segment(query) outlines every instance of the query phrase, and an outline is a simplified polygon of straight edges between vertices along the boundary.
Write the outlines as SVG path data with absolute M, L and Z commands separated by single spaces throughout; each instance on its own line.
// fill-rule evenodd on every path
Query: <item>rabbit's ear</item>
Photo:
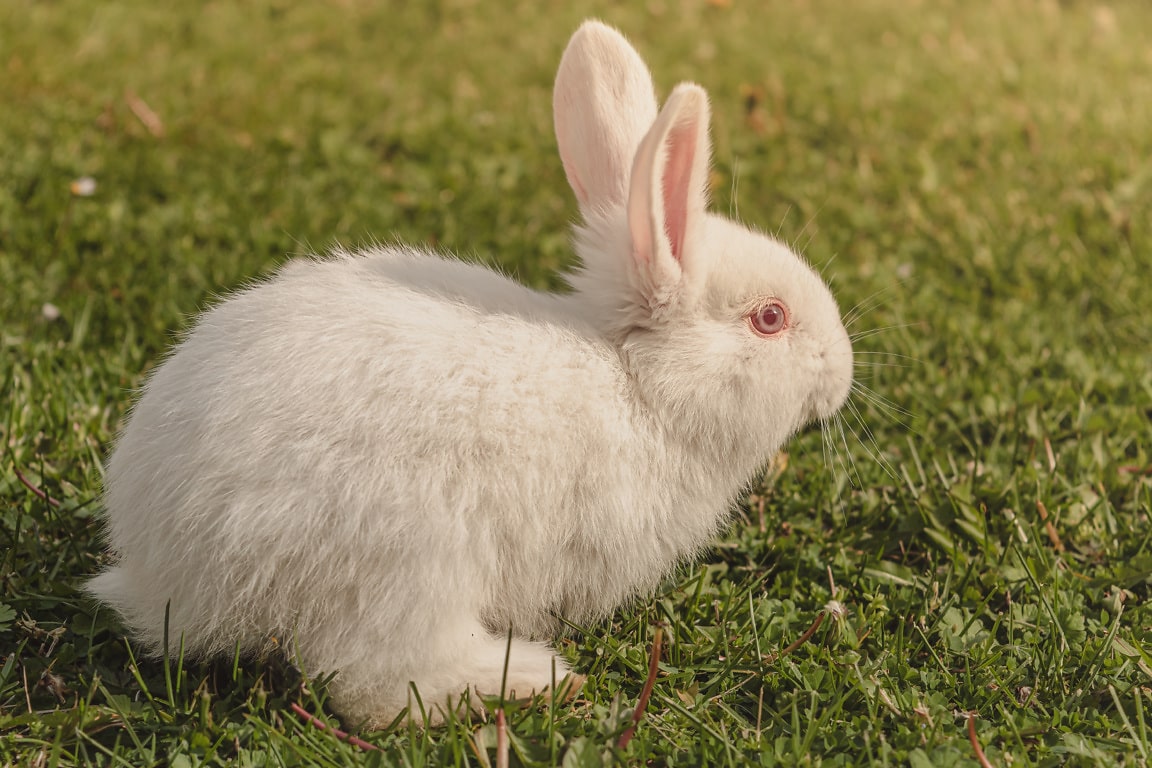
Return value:
M 572 37 L 562 57 L 555 84 L 553 106 L 555 129 L 564 169 L 584 215 L 623 204 L 627 198 L 630 170 L 637 147 L 656 116 L 657 106 L 651 75 L 639 55 L 617 31 L 597 21 L 586 21 Z
M 666 304 L 685 281 L 699 283 L 707 273 L 706 250 L 698 241 L 698 232 L 705 216 L 710 150 L 708 131 L 710 111 L 706 92 L 696 84 L 682 83 L 676 87 L 638 149 L 633 167 L 627 212 L 635 265 L 652 308 Z

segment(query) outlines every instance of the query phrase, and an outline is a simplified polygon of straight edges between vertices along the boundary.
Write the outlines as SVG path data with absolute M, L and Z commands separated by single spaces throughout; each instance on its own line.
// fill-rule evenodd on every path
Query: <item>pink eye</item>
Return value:
M 782 331 L 787 326 L 787 312 L 781 303 L 773 301 L 754 311 L 747 317 L 754 331 L 762 336 L 772 336 Z

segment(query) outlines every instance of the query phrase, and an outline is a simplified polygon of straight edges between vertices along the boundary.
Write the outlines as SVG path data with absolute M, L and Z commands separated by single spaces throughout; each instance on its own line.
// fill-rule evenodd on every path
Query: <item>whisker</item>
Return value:
M 852 391 L 871 404 L 886 414 L 895 421 L 905 427 L 909 426 L 905 420 L 910 420 L 914 418 L 915 414 L 889 400 L 865 385 L 853 382 Z M 900 418 L 896 418 L 891 414 L 897 414 Z
M 903 287 L 908 283 L 908 279 L 897 279 L 882 287 L 857 302 L 844 316 L 842 321 L 846 329 L 850 327 L 872 311 L 881 306 L 889 298 L 885 295 Z
M 915 367 L 908 363 L 887 363 L 868 361 L 857 361 L 853 364 L 855 369 L 890 368 L 896 368 L 909 369 Z
M 839 254 L 838 252 L 831 255 L 818 269 L 819 274 L 823 277 L 827 269 L 831 267 L 833 263 L 837 260 Z M 831 278 L 827 278 L 830 286 L 836 276 L 834 274 Z
M 848 411 L 854 416 L 859 425 L 860 429 L 871 444 L 872 448 L 860 437 L 859 432 L 853 431 L 860 445 L 894 482 L 898 481 L 894 468 L 883 456 L 878 442 L 854 403 L 849 400 L 846 404 Z
M 739 220 L 738 184 L 739 180 L 739 160 L 734 158 L 732 163 L 733 171 L 731 195 L 731 199 L 730 203 L 732 207 L 733 219 Z
M 879 368 L 887 368 L 910 369 L 922 366 L 922 360 L 913 356 L 894 352 L 863 350 L 853 350 L 853 365 L 854 371 L 864 371 Z
M 849 335 L 849 339 L 854 342 L 888 331 L 911 327 L 915 325 L 914 323 L 903 323 L 879 327 Z
M 863 481 L 855 467 L 855 463 L 850 452 L 844 431 L 844 421 L 842 417 L 837 414 L 836 423 L 845 453 L 851 464 L 851 470 L 848 474 L 848 479 L 857 487 L 863 487 Z
M 880 394 L 872 388 L 854 381 L 851 388 L 854 393 L 859 395 L 863 398 L 876 405 L 881 406 L 887 411 L 894 411 L 906 416 L 912 416 L 912 413 Z
M 877 290 L 868 296 L 857 302 L 844 316 L 842 321 L 845 327 L 849 327 L 869 312 L 882 304 L 881 297 L 886 293 L 893 289 L 894 285 L 888 285 Z
M 777 240 L 781 240 L 780 236 L 785 222 L 790 214 L 792 208 L 792 204 L 790 202 L 785 211 L 774 235 Z
M 825 465 L 831 472 L 835 473 L 835 466 L 829 461 L 828 438 L 828 432 L 829 422 L 828 418 L 820 418 L 821 445 Z
M 815 229 L 810 233 L 802 246 L 798 246 L 796 253 L 802 254 L 806 252 L 811 245 L 817 233 Z
M 834 461 L 830 468 L 835 489 L 835 505 L 842 510 L 844 505 L 843 496 L 843 485 L 840 481 Z M 835 443 L 831 440 L 829 419 L 823 419 L 822 439 L 825 447 L 826 456 L 830 449 L 836 458 L 840 458 L 835 448 Z M 845 469 L 843 476 L 847 478 L 848 474 Z M 841 464 L 843 467 L 843 462 L 841 459 Z
M 798 247 L 799 240 L 805 233 L 818 216 L 825 206 L 822 203 L 813 213 L 803 227 L 790 244 L 790 248 L 796 253 L 803 254 L 812 241 L 815 235 L 815 230 L 810 234 L 803 247 Z
M 893 352 L 881 351 L 862 350 L 853 352 L 857 356 L 882 356 L 899 358 L 909 360 L 915 362 L 920 362 L 920 359 L 916 357 Z
M 838 468 L 848 474 L 847 468 L 838 450 L 834 439 L 831 434 L 835 416 L 832 416 L 821 420 L 821 433 L 826 460 L 826 464 L 834 474 Z M 830 455 L 831 461 L 827 460 Z

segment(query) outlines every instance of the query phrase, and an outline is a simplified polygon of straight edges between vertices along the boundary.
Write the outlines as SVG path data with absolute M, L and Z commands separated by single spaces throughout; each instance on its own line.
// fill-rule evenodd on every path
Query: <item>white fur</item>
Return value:
M 633 49 L 612 29 L 589 21 L 573 36 L 556 79 L 555 112 L 561 155 L 585 216 L 574 237 L 581 262 L 568 296 L 537 293 L 481 267 L 400 246 L 291 262 L 269 281 L 242 291 L 209 310 L 150 378 L 107 466 L 107 533 L 117 564 L 90 582 L 91 593 L 115 608 L 151 652 L 162 652 L 166 604 L 170 606 L 169 633 L 196 656 L 259 649 L 274 635 L 314 674 L 333 673 L 332 703 L 350 722 L 386 723 L 408 703 L 410 681 L 432 707 L 471 689 L 500 692 L 508 628 L 513 631 L 507 687 L 520 695 L 543 690 L 569 669 L 542 641 L 561 629 L 557 616 L 584 623 L 653 588 L 677 563 L 706 545 L 754 474 L 802 424 L 838 410 L 850 386 L 852 353 L 833 298 L 814 272 L 781 244 L 704 212 L 708 164 L 707 97 L 698 86 L 680 85 L 658 116 L 649 74 Z M 789 307 L 790 327 L 770 339 L 753 334 L 746 315 L 771 297 Z

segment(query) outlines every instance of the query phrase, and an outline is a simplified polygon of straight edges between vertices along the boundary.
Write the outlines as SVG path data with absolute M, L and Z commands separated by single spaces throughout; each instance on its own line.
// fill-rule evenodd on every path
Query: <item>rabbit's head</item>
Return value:
M 679 84 L 658 112 L 651 76 L 637 53 L 617 32 L 597 22 L 586 22 L 573 37 L 562 59 L 555 87 L 554 115 L 561 158 L 584 217 L 575 234 L 582 267 L 569 278 L 588 316 L 619 349 L 636 394 L 667 428 L 705 449 L 762 462 L 805 422 L 831 417 L 846 400 L 852 381 L 852 349 L 833 296 L 816 271 L 781 243 L 706 211 L 710 156 L 708 95 L 694 83 Z

